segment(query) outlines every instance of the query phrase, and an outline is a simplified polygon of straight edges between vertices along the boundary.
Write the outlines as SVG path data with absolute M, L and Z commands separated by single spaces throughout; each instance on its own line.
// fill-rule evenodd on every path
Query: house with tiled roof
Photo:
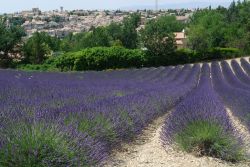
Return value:
M 187 38 L 184 30 L 181 32 L 174 32 L 176 42 L 177 46 L 178 49 L 185 48 L 186 48 L 187 44 Z

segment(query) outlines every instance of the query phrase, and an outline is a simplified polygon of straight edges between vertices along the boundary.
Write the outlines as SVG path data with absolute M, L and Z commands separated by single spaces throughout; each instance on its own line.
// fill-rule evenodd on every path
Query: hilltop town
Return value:
M 62 38 L 66 36 L 70 33 L 78 33 L 91 30 L 92 27 L 106 26 L 113 22 L 120 23 L 126 17 L 130 14 L 136 12 L 141 14 L 141 24 L 138 28 L 138 30 L 144 27 L 147 20 L 154 19 L 160 16 L 165 15 L 175 15 L 177 20 L 183 22 L 187 22 L 190 16 L 194 10 L 181 9 L 171 10 L 161 10 L 157 11 L 147 10 L 127 11 L 115 10 L 106 10 L 102 11 L 98 10 L 76 10 L 70 11 L 66 10 L 62 7 L 60 7 L 60 10 L 46 11 L 42 11 L 38 8 L 34 8 L 30 10 L 6 14 L 9 23 L 15 20 L 20 20 L 20 24 L 24 29 L 27 35 L 26 37 L 31 37 L 34 32 L 47 32 L 51 36 L 55 36 L 59 38 Z

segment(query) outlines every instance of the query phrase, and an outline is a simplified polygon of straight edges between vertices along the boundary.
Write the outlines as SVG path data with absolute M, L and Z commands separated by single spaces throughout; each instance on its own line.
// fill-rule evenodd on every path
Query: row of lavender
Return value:
M 87 166 L 101 163 L 108 155 L 110 150 L 118 145 L 122 141 L 130 139 L 140 132 L 151 121 L 164 113 L 181 101 L 190 91 L 196 87 L 200 72 L 200 65 L 184 65 L 186 66 L 150 68 L 129 70 L 98 72 L 70 73 L 52 73 L 26 72 L 7 70 L 0 70 L 0 139 L 0 166 Z
M 249 75 L 250 64 L 245 59 L 241 59 L 241 67 L 236 60 L 231 60 L 231 68 L 228 62 L 224 61 L 219 64 L 219 62 L 215 62 L 211 63 L 211 73 L 209 64 L 203 64 L 200 81 L 196 89 L 193 90 L 176 108 L 167 119 L 163 128 L 162 135 L 161 134 L 164 145 L 174 144 L 186 151 L 191 152 L 198 152 L 199 155 L 208 155 L 218 157 L 226 160 L 235 161 L 247 158 L 248 160 L 250 155 L 244 155 L 244 144 L 250 144 L 250 142 L 242 144 L 242 139 L 244 136 L 239 135 L 232 125 L 232 121 L 229 117 L 226 108 L 227 107 L 232 111 L 234 116 L 238 117 L 241 121 L 248 129 L 250 133 L 250 102 L 249 104 L 250 96 L 250 73 Z

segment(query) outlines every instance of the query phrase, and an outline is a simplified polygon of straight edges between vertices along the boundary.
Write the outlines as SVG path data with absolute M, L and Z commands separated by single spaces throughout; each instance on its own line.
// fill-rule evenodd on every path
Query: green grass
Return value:
M 8 133 L 9 138 L 7 142 L 4 146 L 0 151 L 0 166 L 7 167 L 34 167 L 57 166 L 77 166 L 75 159 L 78 155 L 78 151 L 72 148 L 72 143 L 67 140 L 65 136 L 52 127 L 46 128 L 40 124 L 38 125 L 24 125 L 24 124 L 12 129 L 9 135 Z M 82 155 L 81 160 L 85 161 Z
M 210 156 L 214 157 L 233 162 L 236 162 L 244 159 L 244 153 L 243 149 L 239 146 L 238 142 L 234 136 L 230 134 L 225 134 L 222 127 L 219 125 L 215 123 L 203 121 L 197 121 L 189 124 L 179 133 L 175 136 L 175 140 L 177 144 L 182 150 L 195 153 L 197 155 L 204 156 L 202 155 Z

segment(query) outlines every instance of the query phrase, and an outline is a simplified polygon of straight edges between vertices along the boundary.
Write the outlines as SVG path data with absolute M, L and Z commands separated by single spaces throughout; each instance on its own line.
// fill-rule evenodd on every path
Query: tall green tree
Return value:
M 52 38 L 47 33 L 43 32 L 39 33 L 40 32 L 35 32 L 32 37 L 28 39 L 26 43 L 23 45 L 23 49 L 24 61 L 26 63 L 37 64 L 41 64 L 51 53 L 54 46 L 50 43 L 53 41 Z
M 226 47 L 225 34 L 227 28 L 227 24 L 225 22 L 225 17 L 221 14 L 218 12 L 214 10 L 203 10 L 194 14 L 193 18 L 191 20 L 190 27 L 189 25 L 188 32 L 188 45 L 189 45 L 191 49 L 196 50 L 201 52 L 205 51 L 214 47 Z
M 173 32 L 179 31 L 183 29 L 184 27 L 180 23 L 176 21 L 175 17 L 171 16 L 163 16 L 159 18 L 158 19 L 149 21 L 146 25 L 145 28 L 140 31 L 140 34 L 142 45 L 147 50 L 151 64 L 149 65 L 165 65 L 172 64 L 173 59 L 176 48 L 175 38 Z
M 105 27 L 96 27 L 98 28 L 93 28 L 92 32 L 87 33 L 83 39 L 81 40 L 83 48 L 97 47 L 99 46 L 108 47 L 110 46 L 110 42 L 111 40 Z
M 77 35 L 70 34 L 62 41 L 61 46 L 62 51 L 77 51 L 85 48 L 98 47 L 100 46 L 107 47 L 111 46 L 111 38 L 106 28 L 104 27 L 96 27 L 98 28 L 93 27 L 90 32 L 84 32 L 76 34 Z
M 122 34 L 121 41 L 124 47 L 131 49 L 137 48 L 138 43 L 138 39 L 137 28 L 140 24 L 141 18 L 140 14 L 136 13 L 132 14 L 128 17 L 123 19 Z
M 23 36 L 25 36 L 25 34 L 24 29 L 19 26 L 13 25 L 7 25 L 6 18 L 2 17 L 0 19 L 0 67 L 8 67 L 8 66 L 11 62 L 11 57 L 8 55 L 11 54 L 14 52 L 14 48 L 16 47 L 18 43 L 20 43 Z
M 232 2 L 228 9 L 220 7 L 216 9 L 205 9 L 195 12 L 192 18 L 188 28 L 188 44 L 190 48 L 195 50 L 201 52 L 217 47 L 229 47 L 236 48 L 240 49 L 243 53 L 248 54 L 250 53 L 250 9 L 250 2 L 245 0 L 244 1 Z
M 108 35 L 111 37 L 112 41 L 112 43 L 115 43 L 120 42 L 121 44 L 122 46 L 122 44 L 121 40 L 123 36 L 122 33 L 122 24 L 113 22 L 108 26 L 107 25 L 107 29 L 106 27 Z

